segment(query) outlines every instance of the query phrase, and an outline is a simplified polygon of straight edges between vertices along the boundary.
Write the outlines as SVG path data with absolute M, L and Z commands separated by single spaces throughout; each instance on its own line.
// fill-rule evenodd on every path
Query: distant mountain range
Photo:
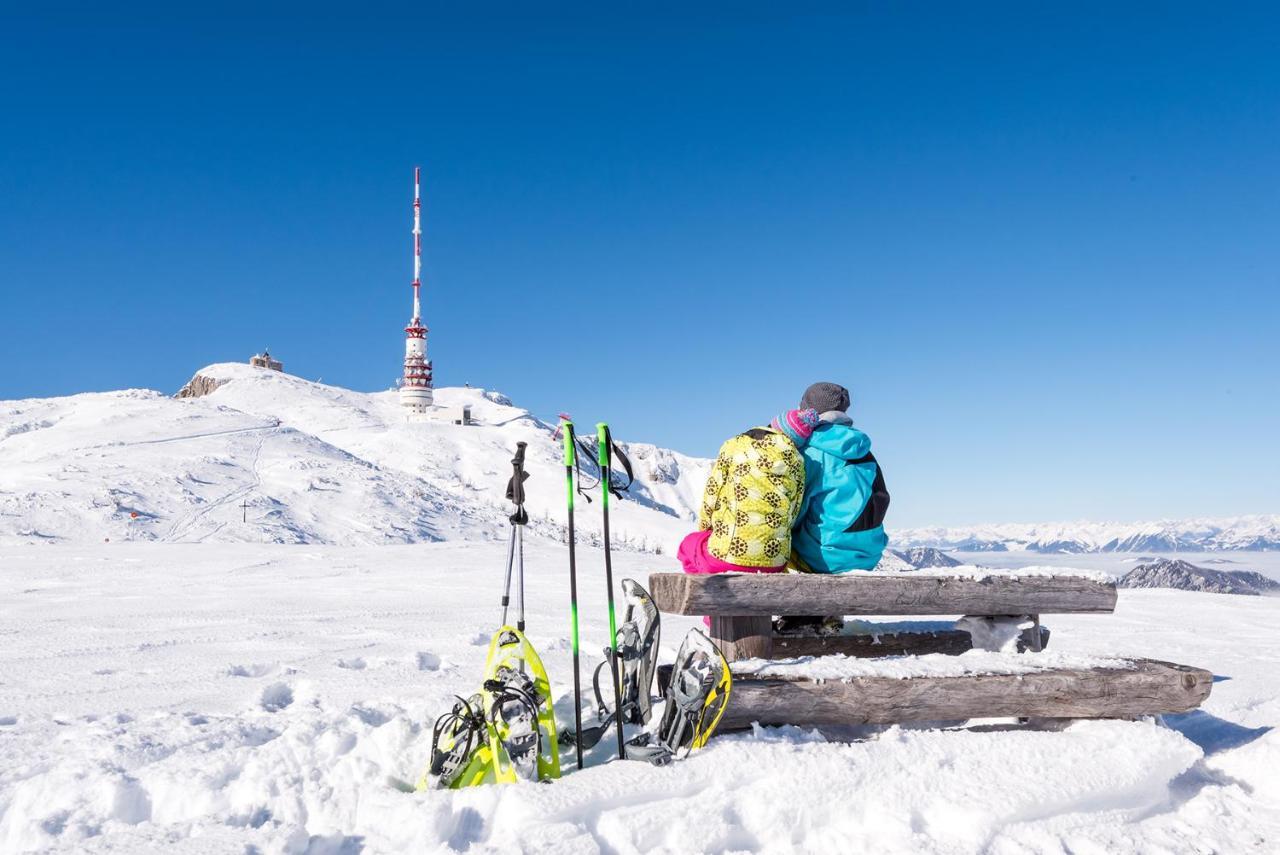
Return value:
M 1086 522 L 1030 524 L 998 524 L 956 528 L 933 527 L 891 531 L 891 545 L 898 550 L 922 547 L 971 552 L 997 552 L 1021 550 L 1043 553 L 1069 554 L 1123 552 L 1199 552 L 1237 550 L 1280 551 L 1280 515 L 1251 515 L 1242 517 L 1130 523 L 1108 523 Z
M 1179 559 L 1161 559 L 1134 567 L 1118 583 L 1121 588 L 1166 588 L 1214 593 L 1253 595 L 1270 594 L 1280 589 L 1280 583 L 1252 571 L 1229 571 L 1200 567 Z

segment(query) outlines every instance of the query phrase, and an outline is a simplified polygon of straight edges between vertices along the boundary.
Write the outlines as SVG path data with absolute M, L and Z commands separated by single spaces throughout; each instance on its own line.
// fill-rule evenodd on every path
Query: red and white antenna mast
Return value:
M 413 311 L 411 319 L 405 329 L 406 341 L 403 378 L 400 390 L 401 405 L 411 414 L 424 414 L 433 402 L 431 362 L 426 358 L 426 336 L 428 331 L 421 319 L 421 229 L 420 168 L 415 167 L 414 179 L 413 226 L 414 257 L 413 298 Z

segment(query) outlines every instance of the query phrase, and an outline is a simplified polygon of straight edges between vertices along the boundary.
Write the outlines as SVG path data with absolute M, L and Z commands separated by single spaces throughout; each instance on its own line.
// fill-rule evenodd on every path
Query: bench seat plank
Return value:
M 1087 577 L 1007 574 L 877 573 L 868 572 L 832 576 L 817 574 L 744 574 L 692 575 L 680 573 L 656 573 L 649 576 L 649 590 L 660 611 L 685 615 L 734 616 L 805 615 L 988 615 L 1113 613 L 1117 596 L 1115 583 Z

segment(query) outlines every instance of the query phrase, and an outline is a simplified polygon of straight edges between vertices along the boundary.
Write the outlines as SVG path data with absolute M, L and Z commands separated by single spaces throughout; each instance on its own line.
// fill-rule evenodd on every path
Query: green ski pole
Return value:
M 564 456 L 567 492 L 569 566 L 571 609 L 571 637 L 573 666 L 575 741 L 577 769 L 583 769 L 580 672 L 579 663 L 579 630 L 575 548 L 574 507 L 574 476 L 576 439 L 572 422 L 566 420 L 562 425 Z
M 609 508 L 612 440 L 608 425 L 602 422 L 597 424 L 598 461 L 602 491 L 603 539 L 611 650 L 609 657 L 615 701 L 615 720 L 619 758 L 624 760 L 626 756 L 623 723 L 622 696 L 618 668 L 618 655 L 616 617 L 612 576 L 609 517 Z

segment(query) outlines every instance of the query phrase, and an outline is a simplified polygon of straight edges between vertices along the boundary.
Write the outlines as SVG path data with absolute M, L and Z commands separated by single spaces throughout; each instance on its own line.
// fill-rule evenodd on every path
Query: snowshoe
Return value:
M 504 626 L 495 635 L 490 646 L 483 691 L 495 780 L 500 783 L 521 780 L 549 780 L 560 776 L 557 734 L 549 682 L 539 656 L 522 632 L 512 626 Z
M 647 590 L 634 580 L 626 579 L 621 582 L 626 605 L 623 622 L 617 631 L 617 654 L 620 661 L 619 674 L 622 702 L 622 721 L 627 724 L 647 725 L 652 715 L 651 687 L 657 667 L 660 633 L 660 615 Z M 582 728 L 582 747 L 588 749 L 594 747 L 614 723 L 616 711 L 609 709 L 613 693 L 604 691 L 611 674 L 612 648 L 605 648 L 603 661 L 594 671 L 593 684 L 597 707 L 598 724 Z M 572 731 L 565 731 L 560 738 L 571 745 L 573 738 Z
M 656 730 L 642 734 L 628 744 L 627 757 L 662 765 L 704 746 L 716 728 L 727 706 L 731 692 L 732 680 L 729 665 L 719 650 L 702 631 L 694 629 L 687 634 L 673 665 L 662 719 Z
M 488 746 L 488 729 L 483 712 L 483 698 L 479 693 L 467 699 L 459 698 L 452 710 L 438 718 L 433 729 L 431 763 L 418 785 L 418 790 L 456 788 L 480 782 L 491 770 L 491 753 Z

